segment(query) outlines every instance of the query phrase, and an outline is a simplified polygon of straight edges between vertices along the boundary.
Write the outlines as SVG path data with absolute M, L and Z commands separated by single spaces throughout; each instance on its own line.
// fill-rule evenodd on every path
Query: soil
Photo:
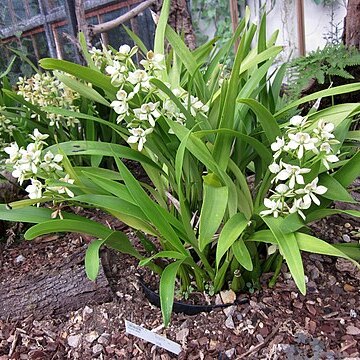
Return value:
M 307 281 L 307 296 L 299 294 L 285 264 L 275 287 L 271 289 L 266 285 L 271 273 L 262 276 L 262 289 L 251 294 L 239 294 L 237 298 L 239 304 L 223 309 L 216 309 L 209 313 L 202 313 L 192 316 L 174 313 L 169 328 L 163 328 L 160 309 L 150 304 L 144 295 L 139 282 L 139 275 L 145 274 L 132 257 L 108 251 L 108 260 L 104 265 L 104 269 L 114 294 L 113 301 L 101 304 L 90 302 L 85 306 L 59 315 L 47 315 L 41 318 L 33 315 L 15 322 L 0 320 L 0 360 L 17 359 L 155 359 L 163 360 L 172 359 L 331 359 L 360 359 L 360 273 L 350 262 L 312 254 L 304 254 L 303 258 Z M 33 274 L 46 271 L 49 267 L 85 249 L 90 241 L 90 237 L 72 234 L 44 236 L 31 242 L 14 242 L 0 247 L 0 284 L 9 283 L 22 274 Z M 360 222 L 344 216 L 333 216 L 312 225 L 313 230 L 318 236 L 331 242 L 359 242 Z M 182 350 L 178 356 L 125 332 L 125 319 L 181 344 Z M 94 217 L 115 228 L 121 228 L 135 240 L 134 233 L 100 213 L 87 212 L 88 217 Z M 351 193 L 355 199 L 360 200 L 357 190 Z M 249 300 L 246 304 L 244 298 Z

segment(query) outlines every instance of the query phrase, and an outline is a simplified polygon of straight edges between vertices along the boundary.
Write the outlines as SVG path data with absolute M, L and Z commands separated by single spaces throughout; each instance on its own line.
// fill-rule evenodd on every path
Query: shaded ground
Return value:
M 118 261 L 111 265 L 111 271 L 114 276 L 113 284 L 116 300 L 102 305 L 91 304 L 62 316 L 48 316 L 38 321 L 31 317 L 15 323 L 0 322 L 0 359 L 161 359 L 259 359 L 355 359 L 360 357 L 360 275 L 346 262 L 315 255 L 304 255 L 306 273 L 308 277 L 308 293 L 306 297 L 299 294 L 284 265 L 280 280 L 274 289 L 267 289 L 265 277 L 263 289 L 250 295 L 250 303 L 192 316 L 174 314 L 171 325 L 167 330 L 162 327 L 160 310 L 149 304 L 139 287 L 136 263 L 128 256 L 120 256 Z M 58 261 L 85 246 L 89 239 L 73 235 L 63 237 L 51 236 L 40 239 L 35 243 L 22 242 L 2 250 L 0 282 L 8 282 L 18 274 L 39 271 L 53 261 Z M 153 345 L 125 333 L 124 324 L 125 319 L 155 331 L 181 344 L 183 351 L 178 357 Z M 340 241 L 355 241 L 359 230 L 359 224 L 351 223 L 345 218 L 335 216 L 316 226 L 318 231 L 325 237 L 335 238 Z

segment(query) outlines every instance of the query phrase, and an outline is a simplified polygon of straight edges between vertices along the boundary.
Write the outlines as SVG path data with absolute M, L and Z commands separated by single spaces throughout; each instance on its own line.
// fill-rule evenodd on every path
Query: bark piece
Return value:
M 95 282 L 89 280 L 86 276 L 83 262 L 85 254 L 85 250 L 83 249 L 71 257 L 68 262 L 59 266 L 59 262 L 52 268 L 44 270 L 40 272 L 22 275 L 12 279 L 11 283 L 7 281 L 0 283 L 0 320 L 20 320 L 32 315 L 37 319 L 40 319 L 47 315 L 57 315 L 64 314 L 77 309 L 86 305 L 108 302 L 112 300 L 113 296 L 107 279 L 101 266 L 99 276 Z
M 344 34 L 343 38 L 345 45 L 350 46 L 354 46 L 360 49 L 360 0 L 349 0 L 347 6 L 347 14 L 344 23 Z

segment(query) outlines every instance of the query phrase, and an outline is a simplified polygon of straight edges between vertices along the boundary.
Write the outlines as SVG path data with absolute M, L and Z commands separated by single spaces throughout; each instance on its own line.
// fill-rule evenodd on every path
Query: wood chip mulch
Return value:
M 267 276 L 263 277 L 263 289 L 248 295 L 249 303 L 191 316 L 173 313 L 171 325 L 167 328 L 163 328 L 160 310 L 149 304 L 139 285 L 137 264 L 131 257 L 121 255 L 116 263 L 111 263 L 112 283 L 115 300 L 109 303 L 99 304 L 90 303 L 83 307 L 59 316 L 45 315 L 42 319 L 31 316 L 15 322 L 0 320 L 0 360 L 19 359 L 157 359 L 161 360 L 174 359 L 192 360 L 235 359 L 360 359 L 360 273 L 349 262 L 306 253 L 303 257 L 307 281 L 307 296 L 299 294 L 285 264 L 275 288 L 269 289 L 266 284 Z M 19 274 L 40 270 L 59 257 L 67 256 L 85 246 L 88 241 L 75 235 L 46 237 L 36 243 L 20 242 L 0 249 L 0 283 L 12 281 Z M 125 319 L 149 329 L 182 345 L 182 351 L 178 356 L 126 333 L 124 323 Z M 358 241 L 359 223 L 351 223 L 345 218 L 335 216 L 317 226 L 319 231 L 339 241 Z

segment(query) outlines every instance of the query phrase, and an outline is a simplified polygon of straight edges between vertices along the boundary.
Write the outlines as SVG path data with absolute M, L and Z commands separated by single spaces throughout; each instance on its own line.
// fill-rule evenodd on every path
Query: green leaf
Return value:
M 110 157 L 116 156 L 140 162 L 141 163 L 145 163 L 161 171 L 160 167 L 148 157 L 138 151 L 122 145 L 108 143 L 95 141 L 70 141 L 50 146 L 45 150 L 57 153 L 60 148 L 67 156 L 76 155 L 93 155 L 112 156 Z
M 225 224 L 220 234 L 217 245 L 216 252 L 216 265 L 218 269 L 221 259 L 233 244 L 241 235 L 246 228 L 249 221 L 241 213 L 237 213 L 230 218 Z
M 294 232 L 299 249 L 302 251 L 324 255 L 340 257 L 350 260 L 355 259 L 360 261 L 360 245 L 356 244 L 352 244 L 347 251 L 346 249 L 348 244 L 336 244 L 332 245 L 320 239 L 310 235 L 298 232 Z M 249 241 L 263 242 L 265 243 L 278 244 L 274 236 L 271 231 L 267 230 L 262 230 L 255 233 L 250 237 L 246 240 Z M 353 253 L 353 257 L 349 256 Z
M 40 207 L 28 206 L 22 201 L 17 202 L 13 202 L 8 205 L 4 204 L 0 204 L 0 219 L 6 221 L 18 222 L 35 223 L 39 223 L 49 221 L 54 210 L 47 208 Z M 83 218 L 80 216 L 62 211 L 62 216 L 66 219 L 82 220 Z M 18 208 L 16 207 L 21 206 Z
M 95 90 L 89 86 L 79 81 L 61 73 L 57 71 L 54 71 L 54 75 L 63 83 L 68 87 L 78 93 L 85 98 L 89 99 L 104 105 L 110 107 L 110 103 L 102 96 Z
M 296 238 L 298 242 L 300 248 L 301 248 L 308 252 L 339 257 L 344 258 L 351 261 L 356 264 L 356 266 L 360 268 L 359 264 L 353 261 L 353 259 L 337 248 L 333 245 L 329 244 L 322 240 L 310 235 L 302 233 L 295 233 Z M 360 247 L 358 245 L 358 250 Z
M 107 126 L 116 131 L 120 136 L 124 137 L 124 135 L 128 136 L 128 132 L 121 126 L 113 123 L 108 120 L 101 119 L 101 118 L 69 110 L 61 108 L 52 107 L 48 106 L 50 107 L 44 107 L 43 109 L 45 112 L 57 114 L 67 117 L 73 117 L 75 118 L 88 120 L 92 122 L 96 122 Z
M 143 42 L 140 38 L 140 37 L 135 34 L 135 32 L 134 32 L 127 27 L 128 26 L 122 25 L 126 32 L 133 41 L 139 48 L 143 53 L 145 55 L 147 54 L 148 50 Z
M 161 251 L 152 256 L 144 259 L 139 262 L 139 266 L 144 266 L 154 259 L 159 258 L 165 258 L 181 260 L 185 260 L 186 258 L 187 257 L 183 254 L 175 251 Z
M 251 271 L 253 270 L 253 266 L 251 256 L 247 247 L 243 239 L 241 238 L 237 240 L 232 244 L 232 250 L 234 254 L 235 257 L 239 263 L 239 264 L 243 266 L 246 270 Z
M 245 104 L 253 110 L 265 133 L 265 134 L 269 141 L 271 143 L 275 141 L 277 136 L 281 136 L 281 131 L 279 126 L 273 115 L 260 103 L 253 99 L 238 99 L 238 102 Z
M 60 232 L 69 232 L 82 233 L 94 236 L 98 238 L 105 238 L 112 233 L 112 230 L 105 226 L 90 220 L 84 219 L 84 221 L 80 220 L 57 219 L 43 222 L 36 225 L 27 230 L 24 236 L 26 240 L 31 240 L 39 236 L 51 233 Z
M 164 217 L 164 213 L 160 211 L 157 205 L 154 201 L 150 199 L 144 190 L 128 169 L 126 167 L 116 156 L 115 158 L 119 171 L 122 176 L 130 194 L 149 220 L 169 244 L 170 244 L 178 251 L 186 255 L 188 255 L 187 251 L 183 245 L 178 235 L 170 224 L 168 220 Z
M 349 161 L 338 170 L 337 170 L 333 176 L 333 178 L 337 180 L 344 188 L 348 187 L 360 174 L 360 151 L 358 151 Z
M 297 243 L 295 235 L 292 233 L 286 234 L 281 231 L 280 226 L 280 219 L 276 219 L 269 216 L 263 218 L 264 221 L 270 229 L 276 240 L 278 244 L 281 254 L 285 259 L 295 283 L 302 294 L 304 295 L 306 292 L 305 278 L 303 265 L 299 247 Z
M 328 89 L 322 90 L 304 97 L 291 103 L 284 107 L 274 115 L 276 119 L 280 117 L 288 111 L 299 106 L 304 103 L 321 98 L 348 93 L 354 92 L 360 90 L 360 83 L 351 83 L 353 84 L 348 84 L 335 87 Z
M 197 63 L 196 59 L 189 49 L 187 47 L 179 35 L 168 25 L 166 27 L 166 37 L 169 42 L 177 55 L 183 63 L 185 67 L 193 78 L 195 83 L 202 93 L 206 93 L 207 89 L 203 78 L 199 71 L 199 67 Z
M 338 201 L 353 203 L 357 203 L 356 202 L 348 192 L 334 177 L 329 175 L 325 173 L 324 173 L 319 176 L 319 184 L 323 185 L 324 186 L 328 189 L 325 194 L 321 195 L 324 197 L 331 200 Z
M 74 76 L 79 79 L 89 82 L 98 87 L 102 89 L 106 92 L 111 95 L 112 98 L 115 98 L 117 88 L 112 85 L 110 77 L 103 74 L 96 70 L 67 61 L 63 60 L 48 58 L 39 60 L 39 65 L 43 68 L 47 70 L 57 70 L 65 72 Z
M 88 245 L 85 256 L 85 269 L 87 277 L 91 280 L 95 281 L 97 276 L 98 276 L 100 265 L 99 267 L 100 259 L 100 253 L 99 255 L 100 248 L 106 241 L 106 239 L 102 240 L 98 239 L 93 241 Z
M 220 291 L 224 286 L 226 277 L 227 270 L 230 264 L 229 260 L 226 258 L 225 260 L 218 271 L 216 273 L 213 283 L 214 289 L 214 293 L 216 293 Z
M 163 2 L 160 16 L 159 16 L 156 28 L 154 43 L 154 52 L 158 54 L 164 54 L 165 44 L 165 32 L 168 20 L 170 8 L 170 5 L 171 1 L 169 0 L 164 0 Z
M 268 148 L 255 138 L 241 133 L 240 132 L 228 129 L 224 129 L 220 129 L 212 130 L 204 130 L 193 132 L 194 136 L 201 137 L 205 136 L 209 134 L 218 133 L 224 133 L 231 136 L 231 138 L 237 138 L 250 145 L 257 152 L 259 156 L 266 164 L 270 164 L 273 159 L 272 155 Z
M 16 56 L 12 56 L 10 60 L 9 64 L 5 70 L 4 72 L 0 73 L 0 79 L 1 79 L 6 76 L 7 76 L 9 72 L 10 72 L 13 65 L 16 59 Z
M 311 212 L 312 213 L 307 214 L 306 218 L 309 223 L 332 215 L 339 214 L 344 214 L 356 217 L 360 217 L 360 211 L 352 210 L 332 209 L 320 209 L 316 210 Z
M 174 299 L 175 280 L 178 271 L 183 261 L 181 260 L 177 260 L 166 267 L 163 272 L 161 276 L 160 283 L 160 299 L 161 309 L 163 320 L 164 325 L 167 326 L 170 322 L 171 315 Z
M 78 34 L 79 44 L 80 44 L 82 53 L 89 67 L 94 70 L 100 72 L 94 63 L 89 52 L 87 42 L 84 34 L 81 30 Z
M 215 186 L 208 184 L 204 180 L 203 189 L 204 194 L 203 197 L 203 202 L 200 215 L 199 232 L 199 247 L 202 252 L 206 245 L 212 242 L 213 237 L 215 233 L 218 229 L 224 216 L 228 201 L 228 190 L 227 186 Z
M 46 113 L 45 113 L 37 106 L 27 101 L 20 95 L 19 95 L 12 91 L 6 89 L 2 89 L 2 91 L 5 95 L 23 105 L 27 108 L 31 110 L 33 112 L 39 115 L 43 118 L 45 119 L 46 117 Z

